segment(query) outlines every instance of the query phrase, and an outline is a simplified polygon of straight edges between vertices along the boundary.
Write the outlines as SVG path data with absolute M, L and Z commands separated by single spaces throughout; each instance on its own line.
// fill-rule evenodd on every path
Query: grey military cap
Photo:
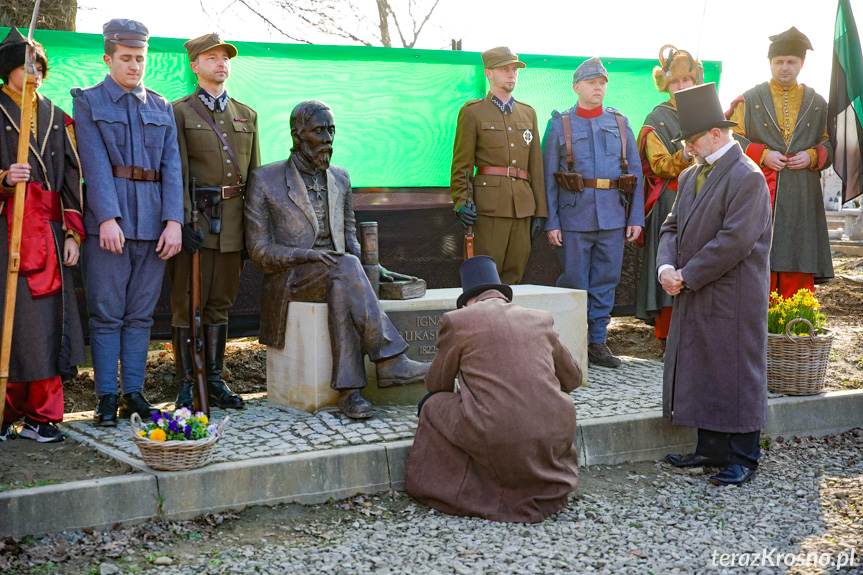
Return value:
M 117 44 L 130 47 L 144 47 L 148 46 L 149 33 L 147 27 L 140 22 L 128 19 L 113 19 L 103 25 L 103 35 L 105 40 Z
M 575 71 L 573 77 L 573 84 L 583 80 L 587 80 L 602 76 L 608 81 L 608 75 L 606 70 L 601 61 L 598 57 L 593 57 L 583 62 Z

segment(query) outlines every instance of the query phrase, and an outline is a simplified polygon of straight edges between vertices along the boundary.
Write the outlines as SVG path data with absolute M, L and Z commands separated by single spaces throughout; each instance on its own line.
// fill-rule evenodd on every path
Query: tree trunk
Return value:
M 381 35 L 380 39 L 383 47 L 392 47 L 389 30 L 388 18 L 389 16 L 389 2 L 386 0 L 376 0 L 379 13 L 380 29 Z
M 42 0 L 39 16 L 36 25 L 37 29 L 59 30 L 66 31 L 75 31 L 75 27 L 77 8 L 77 0 Z M 1 0 L 0 5 L 0 26 L 7 27 L 15 26 L 21 29 L 29 29 L 34 4 L 34 0 Z

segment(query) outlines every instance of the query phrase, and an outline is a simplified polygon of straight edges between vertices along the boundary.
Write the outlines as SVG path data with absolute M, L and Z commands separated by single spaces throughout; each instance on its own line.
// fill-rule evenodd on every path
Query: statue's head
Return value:
M 293 145 L 291 151 L 302 156 L 307 165 L 312 166 L 322 171 L 329 167 L 333 149 L 332 145 L 335 133 L 334 117 L 331 108 L 323 102 L 312 100 L 299 103 L 292 111 L 290 120 Z

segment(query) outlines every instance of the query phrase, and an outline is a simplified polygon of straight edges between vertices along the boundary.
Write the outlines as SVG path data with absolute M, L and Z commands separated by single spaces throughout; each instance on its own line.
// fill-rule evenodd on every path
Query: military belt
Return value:
M 599 179 L 589 179 L 585 178 L 583 181 L 586 188 L 603 189 L 618 189 L 619 180 Z
M 114 177 L 122 178 L 137 181 L 161 182 L 161 174 L 159 170 L 147 169 L 140 166 L 112 166 L 112 172 Z
M 237 185 L 217 186 L 197 186 L 197 190 L 199 191 L 215 193 L 219 193 L 224 200 L 230 199 L 236 197 L 244 197 L 245 184 L 235 184 Z
M 503 176 L 513 178 L 517 178 L 531 182 L 531 177 L 527 171 L 514 167 L 499 167 L 486 166 L 477 168 L 477 175 L 486 175 Z

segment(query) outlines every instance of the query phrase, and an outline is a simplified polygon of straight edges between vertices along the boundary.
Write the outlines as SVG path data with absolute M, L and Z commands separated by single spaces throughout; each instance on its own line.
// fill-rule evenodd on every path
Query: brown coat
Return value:
M 234 185 L 238 183 L 238 169 L 244 183 L 248 181 L 250 174 L 260 163 L 256 113 L 249 107 L 231 98 L 223 112 L 210 112 L 197 98 L 198 88 L 192 94 L 172 103 L 176 122 L 184 186 L 184 221 L 189 223 L 191 216 L 191 199 L 189 193 L 190 178 L 196 178 L 196 186 L 219 186 Z M 243 197 L 235 197 L 222 201 L 222 231 L 218 234 L 209 233 L 205 214 L 199 214 L 206 234 L 203 247 L 228 252 L 240 252 L 244 246 L 243 215 Z M 225 128 L 224 135 L 241 166 L 234 165 L 216 133 L 189 103 L 192 98 L 196 98 L 196 103 L 217 125 Z
M 765 178 L 757 166 L 735 145 L 719 159 L 699 193 L 695 194 L 696 178 L 702 167 L 694 166 L 681 173 L 676 201 L 661 230 L 657 267 L 667 264 L 679 269 L 689 290 L 675 296 L 664 366 L 663 413 L 672 424 L 730 433 L 746 433 L 762 429 L 767 423 L 766 371 L 767 319 L 769 283 L 769 254 L 772 227 L 769 194 Z
M 576 411 L 569 393 L 581 384 L 582 371 L 554 332 L 551 313 L 523 308 L 506 300 L 497 290 L 487 290 L 471 306 L 444 314 L 439 336 L 438 351 L 424 380 L 429 391 L 436 392 L 424 403 L 406 471 L 405 490 L 418 501 L 442 512 L 462 516 L 477 516 L 496 521 L 515 522 L 538 522 L 563 507 L 578 483 L 577 454 L 573 442 L 576 430 Z M 459 378 L 461 393 L 452 393 L 455 377 Z
M 542 154 L 535 110 L 529 106 L 516 100 L 512 114 L 505 114 L 492 102 L 490 92 L 486 98 L 468 101 L 461 109 L 458 116 L 451 170 L 451 193 L 455 210 L 464 205 L 467 196 L 466 171 L 470 174 L 473 184 L 473 200 L 480 215 L 512 218 L 547 217 L 546 197 L 544 183 Z M 475 167 L 510 167 L 529 171 L 531 182 L 521 179 L 493 175 L 473 176 Z
M 248 182 L 245 201 L 245 224 L 246 244 L 252 263 L 265 274 L 261 288 L 260 343 L 283 349 L 288 306 L 292 296 L 293 270 L 298 264 L 307 262 L 304 253 L 312 248 L 318 232 L 318 221 L 308 196 L 308 191 L 293 161 L 289 158 L 262 166 L 253 171 Z M 327 170 L 328 221 L 335 251 L 360 256 L 360 247 L 357 239 L 351 187 L 346 169 L 331 165 Z

